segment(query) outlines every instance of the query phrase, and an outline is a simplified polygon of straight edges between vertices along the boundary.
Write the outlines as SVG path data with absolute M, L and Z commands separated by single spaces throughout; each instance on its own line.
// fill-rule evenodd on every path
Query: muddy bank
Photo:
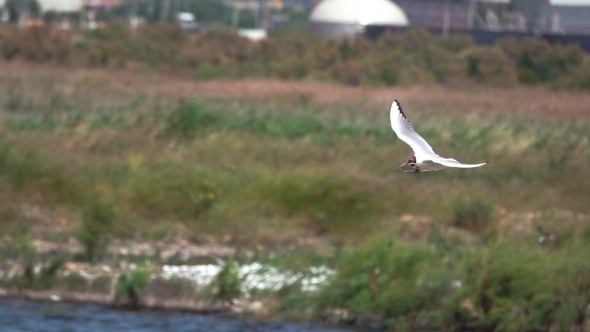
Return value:
M 0 298 L 6 298 L 23 299 L 31 301 L 73 302 L 80 303 L 103 305 L 109 306 L 113 308 L 127 309 L 128 307 L 124 304 L 118 303 L 114 299 L 112 295 L 71 291 L 60 289 L 36 290 L 25 290 L 0 288 Z M 204 299 L 165 299 L 161 300 L 152 296 L 144 299 L 141 303 L 141 309 L 179 311 L 203 314 L 214 313 L 241 314 L 245 313 L 243 309 L 238 311 L 238 308 L 227 302 L 213 299 L 206 300 Z M 249 314 L 255 314 L 252 310 Z M 244 308 L 245 306 L 239 307 Z

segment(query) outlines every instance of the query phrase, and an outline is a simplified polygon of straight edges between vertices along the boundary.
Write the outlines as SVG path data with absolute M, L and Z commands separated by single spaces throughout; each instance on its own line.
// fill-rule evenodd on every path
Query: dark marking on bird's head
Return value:
M 410 155 L 407 159 L 407 163 L 411 165 L 415 164 L 416 163 L 416 159 L 415 155 Z
M 402 108 L 401 105 L 397 99 L 394 100 L 394 101 L 397 105 L 401 114 L 405 119 L 406 117 L 403 111 L 402 112 Z

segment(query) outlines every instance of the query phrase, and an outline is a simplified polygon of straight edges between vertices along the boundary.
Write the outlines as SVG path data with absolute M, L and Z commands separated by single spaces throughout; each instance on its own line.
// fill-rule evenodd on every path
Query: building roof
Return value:
M 43 12 L 49 11 L 64 12 L 70 12 L 79 11 L 83 6 L 100 7 L 116 7 L 122 5 L 122 0 L 37 0 L 40 5 Z M 4 0 L 0 0 L 0 4 L 1 2 Z
M 311 14 L 310 19 L 313 22 L 319 22 L 345 24 L 374 25 L 391 25 L 404 26 L 408 25 L 408 20 L 403 10 L 391 1 L 385 0 L 324 0 L 315 7 Z
M 590 6 L 590 0 L 550 0 L 551 4 L 555 6 Z
M 83 0 L 37 0 L 43 12 L 50 11 L 64 12 L 79 11 L 83 4 Z

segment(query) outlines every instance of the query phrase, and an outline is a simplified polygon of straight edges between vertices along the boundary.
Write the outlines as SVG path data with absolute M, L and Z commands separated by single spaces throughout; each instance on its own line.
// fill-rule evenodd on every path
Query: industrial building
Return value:
M 508 35 L 520 38 L 531 36 L 541 37 L 553 42 L 569 43 L 576 42 L 584 49 L 590 52 L 590 0 L 394 0 L 369 1 L 357 0 L 323 0 L 314 7 L 310 17 L 310 25 L 313 32 L 327 36 L 338 37 L 360 33 L 364 34 L 371 38 L 375 38 L 386 30 L 403 30 L 408 27 L 422 27 L 427 29 L 433 34 L 445 35 L 458 33 L 471 35 L 476 42 L 482 44 L 490 44 Z

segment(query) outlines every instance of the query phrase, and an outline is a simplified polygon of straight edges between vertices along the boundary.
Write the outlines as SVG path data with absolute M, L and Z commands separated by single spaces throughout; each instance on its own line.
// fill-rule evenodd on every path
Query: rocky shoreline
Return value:
M 312 267 L 307 271 L 291 271 L 255 261 L 251 252 L 239 252 L 249 263 L 238 264 L 234 259 L 237 251 L 233 248 L 217 245 L 198 246 L 182 240 L 146 242 L 132 241 L 113 241 L 108 249 L 108 258 L 95 264 L 73 260 L 83 249 L 75 240 L 56 242 L 35 239 L 31 242 L 37 255 L 35 259 L 6 259 L 0 267 L 0 298 L 18 298 L 35 301 L 74 302 L 103 305 L 119 309 L 179 311 L 200 314 L 222 314 L 237 318 L 272 319 L 275 312 L 276 293 L 287 287 L 295 286 L 297 292 L 314 292 L 334 272 L 324 266 Z M 134 274 L 144 277 L 144 282 L 134 281 Z M 226 268 L 230 269 L 229 275 L 221 276 Z M 132 280 L 126 285 L 122 276 Z M 339 325 L 335 321 L 328 325 Z
M 206 299 L 179 300 L 167 299 L 162 301 L 154 297 L 144 298 L 141 305 L 141 309 L 165 311 L 173 311 L 188 312 L 198 314 L 222 313 L 227 314 L 240 315 L 255 314 L 255 312 L 247 309 L 257 306 L 241 306 L 239 310 L 236 306 L 230 303 L 213 299 L 205 300 Z M 0 288 L 0 298 L 17 298 L 32 301 L 73 302 L 79 303 L 103 305 L 119 309 L 129 309 L 124 305 L 117 304 L 111 295 L 87 293 L 71 291 L 55 289 L 56 290 L 24 290 L 4 288 Z

